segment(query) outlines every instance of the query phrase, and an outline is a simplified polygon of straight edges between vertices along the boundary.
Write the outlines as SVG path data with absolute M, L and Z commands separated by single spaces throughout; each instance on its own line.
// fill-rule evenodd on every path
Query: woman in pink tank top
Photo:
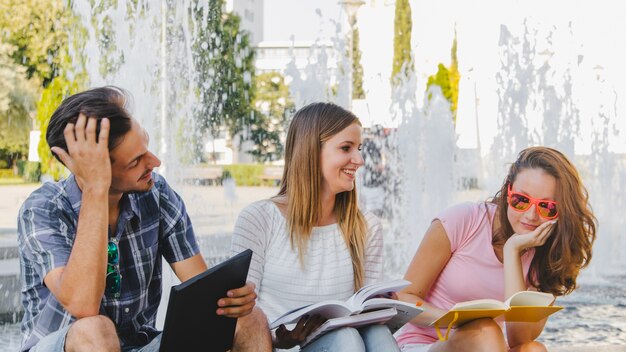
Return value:
M 543 331 L 547 318 L 535 323 L 509 322 L 504 323 L 490 319 L 476 319 L 454 329 L 446 341 L 439 340 L 434 329 L 428 325 L 444 314 L 456 303 L 476 299 L 491 298 L 503 301 L 519 291 L 535 290 L 561 296 L 572 292 L 576 286 L 576 279 L 580 270 L 588 265 L 592 255 L 592 245 L 596 236 L 596 220 L 589 207 L 587 192 L 573 164 L 559 151 L 544 147 L 531 147 L 522 151 L 510 168 L 501 188 L 491 201 L 483 203 L 464 203 L 445 210 L 434 219 L 424 237 L 405 275 L 412 284 L 398 294 L 399 299 L 423 306 L 426 310 L 398 332 L 395 337 L 403 351 L 546 351 L 545 346 L 535 340 Z

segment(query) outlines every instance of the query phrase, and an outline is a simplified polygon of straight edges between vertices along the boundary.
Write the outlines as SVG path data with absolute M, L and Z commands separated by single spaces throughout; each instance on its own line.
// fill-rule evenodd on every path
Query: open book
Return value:
M 395 280 L 365 286 L 345 301 L 331 300 L 320 302 L 306 306 L 297 308 L 284 314 L 270 323 L 270 329 L 274 329 L 283 324 L 295 324 L 303 315 L 320 315 L 328 320 L 308 337 L 301 347 L 327 332 L 343 326 L 359 327 L 377 323 L 385 323 L 393 333 L 424 310 L 420 307 L 409 303 L 387 298 L 374 297 L 381 295 L 385 295 L 389 292 L 396 292 L 409 285 L 410 281 L 402 280 Z
M 551 294 L 534 291 L 521 291 L 511 296 L 505 303 L 494 299 L 481 299 L 457 303 L 446 313 L 431 324 L 430 325 L 435 327 L 440 340 L 446 341 L 451 328 L 459 326 L 476 319 L 483 318 L 495 318 L 503 316 L 504 320 L 510 322 L 537 322 L 562 309 L 564 307 L 550 305 L 555 301 L 555 297 Z M 439 329 L 440 326 L 447 326 L 447 332 L 443 337 Z

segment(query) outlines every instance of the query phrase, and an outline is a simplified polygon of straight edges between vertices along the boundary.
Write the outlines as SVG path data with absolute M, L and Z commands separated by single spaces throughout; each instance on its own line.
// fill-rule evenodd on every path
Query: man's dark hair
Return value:
M 131 116 L 126 108 L 128 102 L 130 98 L 130 94 L 122 88 L 111 86 L 105 86 L 103 87 L 95 88 L 79 93 L 73 95 L 63 100 L 62 102 L 52 115 L 46 133 L 46 139 L 49 146 L 52 147 L 56 146 L 68 151 L 67 145 L 64 136 L 64 130 L 68 123 L 76 123 L 80 113 L 82 113 L 87 117 L 92 117 L 98 119 L 96 136 L 100 130 L 100 120 L 103 118 L 108 118 L 110 122 L 110 129 L 108 147 L 110 151 L 121 142 L 124 136 L 131 128 L 132 123 Z M 58 161 L 62 161 L 55 155 Z

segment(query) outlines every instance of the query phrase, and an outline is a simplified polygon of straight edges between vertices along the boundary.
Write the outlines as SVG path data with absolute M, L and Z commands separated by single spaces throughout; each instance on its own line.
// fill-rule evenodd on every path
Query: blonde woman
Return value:
M 362 286 L 379 280 L 382 274 L 383 248 L 381 224 L 373 214 L 361 212 L 358 207 L 355 185 L 356 172 L 363 164 L 361 153 L 361 123 L 351 112 L 331 103 L 313 103 L 296 112 L 289 128 L 286 144 L 285 166 L 280 190 L 276 197 L 251 204 L 239 216 L 233 234 L 233 253 L 249 248 L 254 252 L 248 279 L 255 283 L 258 291 L 258 305 L 271 321 L 289 310 L 328 299 L 346 299 Z M 359 329 L 344 328 L 330 332 L 305 347 L 302 351 L 397 351 L 398 347 L 388 329 L 382 324 Z M 324 321 L 320 317 L 302 317 L 292 331 L 281 325 L 273 334 L 273 347 L 285 349 L 297 346 Z

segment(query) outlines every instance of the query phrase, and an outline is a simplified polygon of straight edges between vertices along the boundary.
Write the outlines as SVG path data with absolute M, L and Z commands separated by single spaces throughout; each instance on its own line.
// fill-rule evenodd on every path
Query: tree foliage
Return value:
M 289 94 L 289 88 L 285 83 L 285 79 L 280 73 L 274 72 L 268 72 L 256 76 L 255 81 L 255 97 L 252 105 L 254 109 L 254 118 L 249 127 L 249 138 L 254 144 L 254 149 L 248 151 L 254 158 L 258 162 L 265 162 L 279 160 L 282 156 L 284 147 L 281 141 L 284 137 L 287 125 L 287 118 L 294 109 L 295 105 Z
M 451 63 L 449 67 L 446 67 L 443 63 L 438 64 L 438 70 L 436 74 L 429 77 L 427 84 L 427 90 L 433 85 L 437 85 L 441 87 L 441 90 L 444 96 L 449 102 L 454 124 L 456 124 L 457 110 L 460 75 L 458 70 L 457 51 L 457 45 L 456 32 L 455 35 L 451 51 Z
M 47 121 L 60 102 L 60 98 L 54 105 L 47 97 L 59 86 L 53 82 L 60 76 L 66 84 L 78 84 L 85 81 L 85 73 L 76 74 L 75 67 L 83 64 L 80 55 L 70 56 L 70 44 L 77 48 L 84 30 L 80 27 L 78 19 L 64 0 L 0 0 L 0 41 L 0 84 L 4 87 L 0 91 L 0 101 L 9 101 L 8 106 L 0 102 L 0 133 L 6 132 L 8 136 L 0 135 L 0 148 L 14 148 L 16 157 L 23 157 L 28 151 L 29 132 L 33 126 L 33 118 L 38 128 L 43 129 L 39 149 L 41 161 L 45 161 L 52 157 L 45 141 L 45 132 Z M 44 164 L 44 172 L 48 170 Z M 71 83 L 68 77 L 71 73 Z M 36 103 L 40 96 L 42 100 Z
M 62 76 L 58 76 L 53 79 L 48 86 L 44 89 L 40 100 L 37 104 L 37 111 L 36 120 L 40 128 L 41 133 L 38 148 L 41 166 L 41 170 L 42 174 L 47 174 L 51 176 L 56 180 L 60 179 L 66 170 L 62 164 L 54 158 L 46 140 L 46 133 L 51 116 L 56 109 L 61 103 L 63 99 L 73 94 L 78 93 L 81 89 L 81 84 L 78 80 L 70 81 L 66 78 Z
M 0 134 L 0 149 L 3 155 L 8 155 L 9 165 L 26 155 L 28 151 L 29 132 L 33 127 L 36 101 L 39 97 L 44 86 L 48 85 L 61 71 L 64 65 L 70 61 L 67 48 L 69 28 L 73 25 L 74 21 L 72 13 L 62 0 L 0 0 L 0 61 Z
M 391 80 L 392 85 L 397 85 L 414 70 L 414 64 L 411 49 L 411 35 L 412 27 L 411 8 L 408 0 L 396 0 L 395 8 L 394 29 L 394 50 L 392 71 Z
M 34 77 L 40 79 L 43 86 L 47 85 L 54 77 L 58 76 L 69 60 L 68 48 L 70 28 L 74 31 L 77 20 L 65 1 L 61 0 L 0 0 L 0 26 L 3 30 L 3 41 L 17 47 L 12 56 L 15 62 L 26 68 L 26 76 L 29 80 Z
M 27 153 L 28 149 L 29 132 L 32 127 L 32 116 L 34 112 L 34 103 L 36 99 L 38 90 L 38 80 L 28 80 L 26 76 L 26 67 L 16 64 L 11 56 L 16 49 L 12 44 L 0 42 L 0 149 L 5 157 L 5 164 L 9 166 L 13 165 L 16 159 Z
M 193 45 L 193 55 L 198 81 L 200 105 L 195 114 L 197 125 L 203 134 L 209 133 L 214 139 L 219 136 L 223 127 L 232 138 L 242 132 L 244 128 L 252 117 L 251 101 L 253 97 L 253 84 L 254 70 L 253 66 L 254 52 L 250 46 L 249 34 L 240 29 L 240 19 L 236 14 L 223 12 L 224 0 L 209 0 L 208 9 L 197 6 L 194 10 L 194 17 L 198 25 Z
M 360 39 L 358 27 L 354 24 L 352 34 L 352 62 L 353 66 L 352 83 L 353 87 L 352 92 L 352 99 L 365 99 L 365 93 L 363 87 L 363 68 L 361 64 L 361 58 L 362 54 L 359 45 Z
M 101 77 L 108 77 L 111 73 L 118 72 L 121 66 L 124 62 L 124 56 L 117 53 L 118 49 L 115 39 L 116 35 L 116 28 L 114 28 L 113 21 L 110 14 L 112 9 L 116 9 L 118 0 L 101 0 L 99 1 L 90 1 L 91 11 L 90 24 L 94 37 L 99 38 L 96 43 L 100 54 L 98 71 Z M 139 7 L 136 0 L 127 2 L 126 13 L 132 35 L 134 25 L 133 20 L 136 14 L 141 13 L 143 9 Z

